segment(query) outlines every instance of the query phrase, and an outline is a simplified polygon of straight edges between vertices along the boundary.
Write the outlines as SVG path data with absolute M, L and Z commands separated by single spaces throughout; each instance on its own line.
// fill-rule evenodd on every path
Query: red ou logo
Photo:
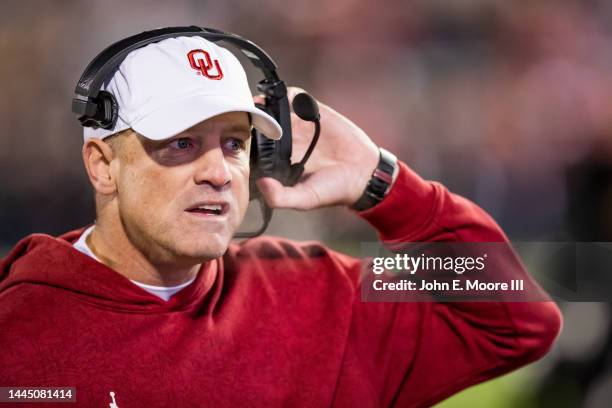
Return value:
M 208 52 L 201 49 L 196 49 L 191 51 L 187 54 L 189 62 L 192 68 L 196 70 L 203 75 L 210 79 L 219 80 L 223 78 L 223 73 L 219 64 L 219 60 L 212 60 Z

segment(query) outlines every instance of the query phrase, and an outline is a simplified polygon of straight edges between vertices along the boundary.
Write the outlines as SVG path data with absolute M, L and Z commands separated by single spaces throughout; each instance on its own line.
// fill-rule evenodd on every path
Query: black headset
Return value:
M 265 105 L 256 105 L 275 118 L 282 128 L 283 135 L 280 140 L 272 140 L 253 128 L 251 142 L 251 162 L 250 197 L 259 201 L 263 217 L 263 225 L 257 231 L 237 233 L 235 238 L 245 238 L 257 236 L 264 232 L 272 218 L 272 210 L 265 202 L 255 183 L 256 179 L 266 176 L 275 178 L 284 185 L 293 186 L 303 173 L 304 167 L 318 140 L 320 129 L 319 115 L 317 103 L 310 95 L 303 93 L 296 96 L 292 104 L 294 112 L 302 119 L 315 122 L 315 134 L 303 159 L 299 163 L 291 164 L 292 143 L 291 118 L 286 86 L 277 73 L 277 66 L 267 53 L 252 42 L 240 36 L 215 29 L 194 26 L 162 28 L 144 32 L 121 40 L 109 46 L 96 56 L 89 64 L 79 79 L 72 102 L 72 111 L 78 115 L 78 119 L 84 127 L 112 129 L 118 117 L 118 105 L 114 96 L 109 92 L 101 90 L 102 85 L 119 66 L 131 51 L 168 38 L 199 36 L 216 43 L 224 41 L 237 48 L 258 68 L 263 72 L 264 78 L 257 84 L 257 89 L 265 95 Z

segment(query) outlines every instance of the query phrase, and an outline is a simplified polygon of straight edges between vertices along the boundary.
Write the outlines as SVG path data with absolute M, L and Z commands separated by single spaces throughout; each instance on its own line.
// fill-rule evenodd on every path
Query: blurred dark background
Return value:
M 429 0 L 370 2 L 353 0 L 295 2 L 275 0 L 247 1 L 45 1 L 26 0 L 0 3 L 0 256 L 20 238 L 34 231 L 56 234 L 93 222 L 92 193 L 81 162 L 82 130 L 70 110 L 73 89 L 84 67 L 102 48 L 124 37 L 156 27 L 197 24 L 235 32 L 256 42 L 274 57 L 286 82 L 302 87 L 356 122 L 379 144 L 392 151 L 425 178 L 437 180 L 481 205 L 499 222 L 511 239 L 529 241 L 612 241 L 612 81 L 612 3 L 604 1 L 482 0 L 443 1 Z M 541 363 L 460 394 L 440 406 L 609 406 L 612 396 L 609 305 L 602 303 L 562 303 L 566 320 L 565 331 L 552 353 Z M 345 209 L 326 209 L 307 213 L 277 212 L 268 233 L 299 239 L 319 239 L 338 249 L 351 248 L 360 241 L 376 239 L 373 230 Z

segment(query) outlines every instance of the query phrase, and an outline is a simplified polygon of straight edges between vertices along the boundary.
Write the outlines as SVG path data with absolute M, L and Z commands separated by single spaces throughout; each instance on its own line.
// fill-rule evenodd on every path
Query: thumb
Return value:
M 272 208 L 286 208 L 302 210 L 306 210 L 314 208 L 318 206 L 320 200 L 316 192 L 310 186 L 305 183 L 300 183 L 291 187 L 285 186 L 276 179 L 269 177 L 263 177 L 255 181 L 268 206 Z

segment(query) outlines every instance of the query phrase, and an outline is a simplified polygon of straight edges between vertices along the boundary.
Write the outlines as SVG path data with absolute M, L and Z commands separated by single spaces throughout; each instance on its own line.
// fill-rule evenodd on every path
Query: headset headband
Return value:
M 235 34 L 228 33 L 215 29 L 193 26 L 175 27 L 162 28 L 144 32 L 121 40 L 111 45 L 98 54 L 87 67 L 79 80 L 75 90 L 75 96 L 72 103 L 72 111 L 81 116 L 93 116 L 98 106 L 94 101 L 98 96 L 100 89 L 107 78 L 123 61 L 129 53 L 144 46 L 170 38 L 182 36 L 199 36 L 213 42 L 225 41 L 239 48 L 242 53 L 257 67 L 261 69 L 267 82 L 272 84 L 280 80 L 276 72 L 277 66 L 268 54 L 254 43 Z M 273 95 L 280 98 L 285 95 Z

